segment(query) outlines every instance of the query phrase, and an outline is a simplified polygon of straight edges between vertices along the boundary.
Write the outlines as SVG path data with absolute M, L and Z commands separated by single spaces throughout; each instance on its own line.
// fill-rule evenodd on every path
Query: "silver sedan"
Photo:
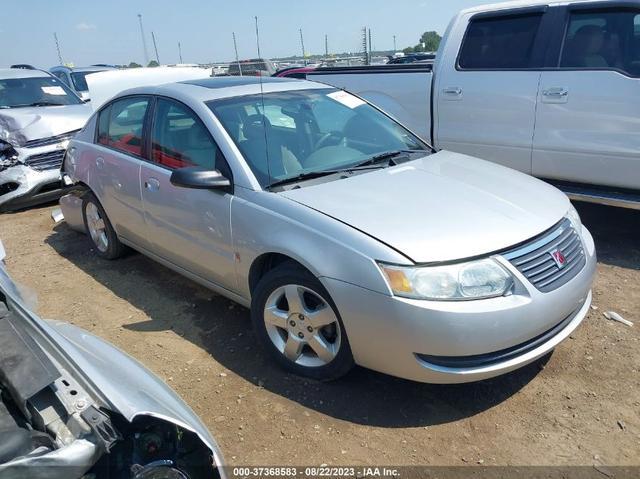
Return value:
M 545 183 L 503 167 L 447 151 L 438 152 L 380 110 L 347 92 L 308 81 L 240 77 L 197 80 L 125 91 L 103 106 L 71 142 L 64 164 L 64 178 L 71 191 L 60 201 L 66 220 L 74 228 L 88 232 L 94 251 L 103 258 L 116 259 L 129 247 L 250 308 L 256 335 L 275 361 L 291 372 L 319 379 L 332 379 L 344 375 L 356 364 L 396 376 L 424 382 L 451 383 L 480 380 L 514 370 L 550 352 L 579 326 L 589 309 L 596 258 L 593 240 L 565 195 Z

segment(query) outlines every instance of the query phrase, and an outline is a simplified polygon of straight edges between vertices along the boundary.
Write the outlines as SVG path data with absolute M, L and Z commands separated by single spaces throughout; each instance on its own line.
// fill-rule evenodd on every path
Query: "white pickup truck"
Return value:
M 504 3 L 464 10 L 450 22 L 433 65 L 420 64 L 318 69 L 306 78 L 342 88 L 368 99 L 437 147 L 472 155 L 517 169 L 553 183 L 575 199 L 640 209 L 640 1 L 534 1 Z

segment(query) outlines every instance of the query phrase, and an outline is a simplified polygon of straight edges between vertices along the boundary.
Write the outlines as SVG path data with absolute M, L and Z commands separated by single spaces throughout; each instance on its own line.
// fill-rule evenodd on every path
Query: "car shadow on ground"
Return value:
M 601 205 L 579 202 L 574 202 L 584 224 L 590 231 L 594 238 L 599 262 L 610 265 L 624 268 L 640 270 L 640 211 L 636 210 L 610 207 Z
M 354 423 L 393 428 L 426 426 L 445 423 L 472 416 L 498 404 L 517 392 L 534 378 L 551 355 L 508 375 L 477 383 L 458 385 L 429 385 L 399 379 L 357 367 L 347 376 L 337 381 L 326 383 L 309 380 L 285 373 L 274 364 L 260 347 L 252 333 L 249 310 L 215 294 L 140 254 L 132 252 L 120 260 L 108 261 L 98 258 L 90 249 L 88 238 L 70 230 L 65 224 L 59 224 L 45 241 L 57 252 L 114 293 L 148 315 L 152 319 L 140 323 L 124 324 L 123 328 L 142 333 L 171 330 L 208 352 L 219 364 L 253 384 L 326 415 Z

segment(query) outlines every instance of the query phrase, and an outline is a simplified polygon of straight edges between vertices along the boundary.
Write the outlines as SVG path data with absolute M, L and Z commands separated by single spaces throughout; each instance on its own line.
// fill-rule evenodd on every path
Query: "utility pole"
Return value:
M 396 35 L 393 35 L 393 46 L 394 54 L 397 50 L 396 43 Z
M 260 50 L 259 28 L 258 25 L 258 17 L 256 16 L 254 17 L 255 21 L 255 26 L 256 38 L 257 50 L 258 58 L 260 59 L 262 58 Z
M 369 50 L 368 48 L 369 54 L 369 59 L 368 64 L 371 64 L 372 58 L 372 41 L 371 30 L 369 27 L 368 32 L 368 36 Z
M 306 62 L 305 51 L 303 35 L 302 29 L 300 27 L 299 31 L 301 44 L 302 51 L 302 55 L 304 62 L 305 66 L 307 64 Z
M 180 64 L 184 63 L 183 62 L 183 59 L 182 54 L 181 45 L 180 41 L 178 41 L 178 45 L 179 59 Z
M 325 34 L 325 57 L 327 57 L 329 56 L 328 41 L 328 36 L 329 35 Z
M 369 58 L 367 42 L 367 27 L 363 27 L 362 30 L 362 49 L 364 56 L 365 65 L 369 65 Z
M 157 64 L 160 65 L 160 63 L 157 46 L 155 35 L 153 31 L 151 33 L 154 47 Z
M 144 54 L 144 62 L 145 62 L 144 66 L 147 66 L 149 62 L 149 57 L 144 32 L 142 21 L 142 15 L 138 13 L 139 24 Z
M 60 65 L 62 65 L 64 64 L 60 48 L 58 39 L 57 34 L 56 32 L 53 33 L 56 46 L 58 56 Z
M 239 75 L 242 76 L 243 76 L 242 71 L 241 64 L 239 60 L 237 45 L 235 32 L 232 33 L 234 46 L 235 54 L 236 61 L 238 65 L 239 71 Z

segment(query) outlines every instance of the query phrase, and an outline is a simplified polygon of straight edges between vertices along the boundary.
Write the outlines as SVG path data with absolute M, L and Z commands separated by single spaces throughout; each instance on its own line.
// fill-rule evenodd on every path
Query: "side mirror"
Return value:
M 170 182 L 175 186 L 196 189 L 223 189 L 231 187 L 230 181 L 217 170 L 210 170 L 200 167 L 188 167 L 175 170 L 171 173 Z

